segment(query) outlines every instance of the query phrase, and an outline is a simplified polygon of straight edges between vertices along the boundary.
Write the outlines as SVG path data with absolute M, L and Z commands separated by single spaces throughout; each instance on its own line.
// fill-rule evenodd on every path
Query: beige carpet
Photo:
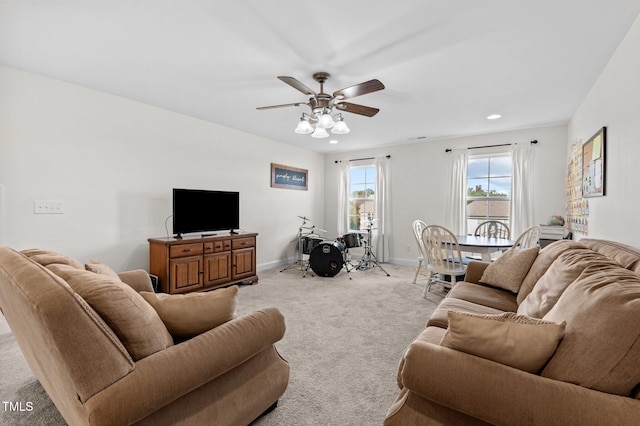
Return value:
M 414 268 L 385 264 L 384 268 L 392 275 L 388 278 L 379 268 L 363 271 L 351 271 L 351 281 L 344 270 L 334 277 L 316 277 L 311 274 L 304 278 L 298 269 L 290 269 L 280 273 L 278 269 L 264 271 L 259 274 L 260 280 L 257 285 L 242 286 L 238 298 L 238 315 L 244 314 L 263 307 L 274 306 L 279 308 L 287 319 L 286 337 L 276 345 L 282 356 L 289 361 L 291 370 L 289 386 L 275 410 L 254 422 L 255 426 L 288 425 L 372 425 L 381 424 L 388 409 L 397 395 L 396 374 L 398 362 L 406 346 L 421 331 L 440 298 L 432 293 L 427 301 L 421 297 L 422 286 L 411 284 Z M 11 335 L 0 336 L 0 401 L 32 402 L 33 411 L 8 412 L 0 405 L 0 425 L 63 425 L 64 421 L 31 373 Z

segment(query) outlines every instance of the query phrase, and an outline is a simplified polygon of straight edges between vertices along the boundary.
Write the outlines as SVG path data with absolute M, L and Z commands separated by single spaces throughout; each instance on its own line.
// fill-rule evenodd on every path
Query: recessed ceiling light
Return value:
M 328 142 L 331 144 L 337 144 L 338 142 L 338 140 L 333 139 Z
M 490 120 L 494 120 L 502 117 L 501 116 L 500 114 L 493 114 L 486 117 L 486 118 Z

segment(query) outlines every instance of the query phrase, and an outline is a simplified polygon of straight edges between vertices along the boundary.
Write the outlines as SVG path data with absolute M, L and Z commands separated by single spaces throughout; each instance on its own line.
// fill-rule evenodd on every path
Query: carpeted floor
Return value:
M 344 270 L 334 277 L 317 277 L 310 273 L 304 279 L 300 270 L 293 268 L 280 273 L 278 269 L 261 271 L 258 285 L 242 286 L 238 295 L 238 315 L 269 306 L 279 307 L 286 319 L 287 331 L 283 340 L 277 344 L 279 353 L 290 362 L 291 373 L 289 386 L 275 410 L 254 422 L 254 426 L 291 425 L 372 425 L 381 424 L 389 407 L 397 395 L 396 375 L 398 362 L 405 348 L 424 327 L 429 316 L 441 298 L 432 293 L 427 300 L 421 297 L 422 286 L 411 284 L 414 268 L 385 264 L 389 278 L 378 268 L 365 271 L 351 271 L 351 281 Z M 8 412 L 0 406 L 0 425 L 63 425 L 63 420 L 38 382 L 32 375 L 11 335 L 2 335 L 0 341 L 0 401 L 32 402 L 33 411 Z

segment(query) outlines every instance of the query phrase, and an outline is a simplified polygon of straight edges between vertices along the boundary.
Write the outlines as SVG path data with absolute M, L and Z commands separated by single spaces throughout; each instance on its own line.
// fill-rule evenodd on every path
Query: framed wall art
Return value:
M 298 190 L 308 190 L 308 170 L 272 163 L 271 164 L 271 187 Z
M 582 197 L 597 197 L 605 195 L 606 181 L 606 163 L 605 159 L 606 147 L 606 127 L 603 127 L 582 145 L 582 177 L 581 181 L 582 187 Z

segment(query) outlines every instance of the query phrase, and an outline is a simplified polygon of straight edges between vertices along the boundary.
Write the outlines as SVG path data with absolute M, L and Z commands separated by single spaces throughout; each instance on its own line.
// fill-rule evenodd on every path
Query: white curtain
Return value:
M 349 186 L 350 166 L 349 162 L 346 161 L 339 163 L 340 170 L 339 168 L 340 177 L 339 175 L 338 202 L 338 209 L 337 228 L 339 235 L 346 234 L 349 230 L 349 223 L 348 219 L 349 209 Z
M 390 198 L 389 189 L 389 164 L 390 160 L 385 157 L 375 157 L 376 179 L 376 193 L 375 198 L 376 202 L 374 219 L 378 219 L 374 224 L 374 228 L 377 228 L 376 239 L 374 245 L 374 253 L 379 262 L 385 262 L 389 260 L 389 254 L 390 214 L 389 202 Z
M 467 168 L 468 156 L 467 149 L 454 149 L 451 153 L 450 162 L 448 199 L 446 207 L 445 226 L 451 230 L 456 235 L 467 235 L 466 209 L 467 181 Z
M 529 227 L 534 225 L 533 186 L 533 181 L 532 177 L 533 169 L 534 154 L 531 144 L 527 143 L 513 144 L 511 148 L 512 160 L 512 174 L 510 212 L 510 223 L 511 235 L 513 239 L 517 238 L 523 231 Z

